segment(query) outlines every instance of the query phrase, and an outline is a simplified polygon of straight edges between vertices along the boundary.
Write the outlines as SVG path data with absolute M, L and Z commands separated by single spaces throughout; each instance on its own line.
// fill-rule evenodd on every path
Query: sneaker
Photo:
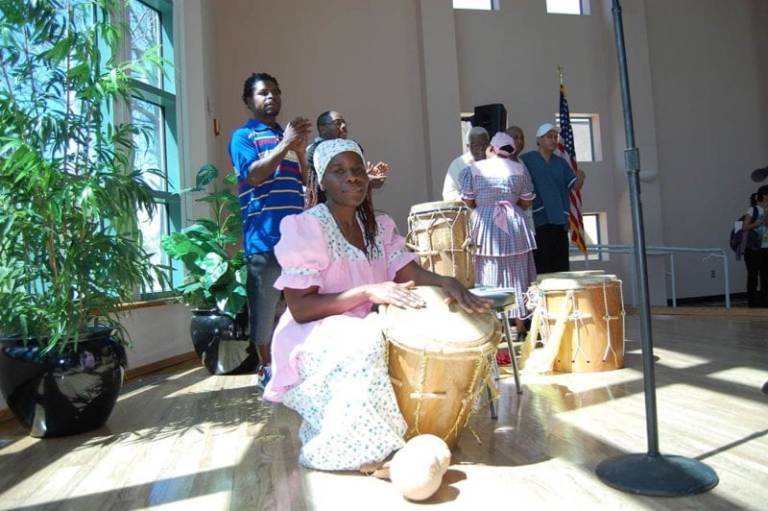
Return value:
M 257 378 L 256 387 L 263 390 L 271 379 L 272 373 L 271 366 L 267 365 L 268 366 L 262 366 L 258 369 L 257 374 Z

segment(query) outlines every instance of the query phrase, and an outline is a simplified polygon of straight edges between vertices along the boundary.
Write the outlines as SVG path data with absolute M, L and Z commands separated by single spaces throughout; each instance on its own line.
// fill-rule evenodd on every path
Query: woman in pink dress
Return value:
M 459 178 L 462 197 L 469 206 L 473 208 L 471 237 L 476 248 L 475 261 L 475 285 L 499 288 L 508 288 L 514 291 L 517 305 L 511 315 L 514 320 L 519 339 L 523 337 L 525 329 L 524 320 L 526 316 L 525 296 L 530 284 L 537 278 L 532 254 L 536 247 L 535 232 L 529 222 L 524 210 L 530 207 L 535 196 L 532 180 L 524 164 L 510 158 L 517 153 L 514 139 L 506 133 L 498 132 L 493 137 L 487 150 L 487 158 L 478 162 L 463 170 Z
M 287 217 L 280 223 L 281 239 L 274 251 L 283 271 L 274 286 L 283 290 L 288 308 L 277 325 L 272 344 L 273 376 L 263 393 L 266 399 L 282 402 L 299 413 L 303 419 L 299 434 L 302 445 L 299 460 L 302 465 L 319 470 L 354 470 L 365 464 L 379 462 L 404 445 L 405 421 L 400 413 L 388 375 L 385 344 L 377 314 L 371 314 L 373 304 L 390 304 L 401 307 L 422 307 L 422 300 L 410 289 L 415 285 L 439 286 L 467 312 L 487 312 L 489 304 L 469 293 L 458 281 L 422 270 L 414 261 L 416 256 L 405 249 L 405 244 L 390 216 L 374 214 L 364 159 L 358 144 L 351 140 L 338 139 L 322 142 L 315 150 L 314 165 L 320 187 L 318 204 L 301 214 Z

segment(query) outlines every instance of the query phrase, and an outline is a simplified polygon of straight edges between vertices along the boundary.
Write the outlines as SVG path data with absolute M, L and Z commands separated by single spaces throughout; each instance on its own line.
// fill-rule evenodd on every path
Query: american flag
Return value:
M 575 153 L 573 132 L 570 121 L 569 109 L 566 97 L 564 85 L 561 84 L 559 98 L 559 117 L 560 137 L 558 143 L 556 154 L 566 160 L 575 176 L 578 169 Z M 577 246 L 582 253 L 586 253 L 586 245 L 584 235 L 584 228 L 582 214 L 582 203 L 580 191 L 571 188 L 569 191 L 570 200 L 569 223 L 571 241 Z

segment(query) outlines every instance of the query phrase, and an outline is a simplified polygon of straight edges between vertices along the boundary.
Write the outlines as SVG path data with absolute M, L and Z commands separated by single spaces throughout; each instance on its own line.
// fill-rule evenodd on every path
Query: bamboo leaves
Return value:
M 106 48 L 116 48 L 125 27 L 110 23 L 108 14 L 120 6 L 113 0 L 0 0 L 0 235 L 0 335 L 17 335 L 36 338 L 46 350 L 60 349 L 77 340 L 82 330 L 96 322 L 108 321 L 122 333 L 119 314 L 121 304 L 134 299 L 137 292 L 164 274 L 141 246 L 136 215 L 138 211 L 154 212 L 155 203 L 143 169 L 132 169 L 130 155 L 135 146 L 132 136 L 140 129 L 130 124 L 114 124 L 109 113 L 113 102 L 135 94 L 128 76 L 133 67 L 153 64 L 144 62 L 122 63 L 103 53 Z

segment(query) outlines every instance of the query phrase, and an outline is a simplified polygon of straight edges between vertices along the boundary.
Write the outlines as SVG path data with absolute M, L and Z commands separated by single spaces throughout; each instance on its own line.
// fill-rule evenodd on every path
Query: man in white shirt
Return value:
M 459 175 L 463 169 L 469 166 L 473 162 L 485 159 L 485 152 L 490 142 L 490 138 L 487 130 L 481 127 L 474 127 L 467 133 L 466 140 L 466 144 L 467 152 L 454 159 L 448 168 L 444 183 L 442 194 L 444 201 L 460 201 L 461 197 L 459 191 Z

